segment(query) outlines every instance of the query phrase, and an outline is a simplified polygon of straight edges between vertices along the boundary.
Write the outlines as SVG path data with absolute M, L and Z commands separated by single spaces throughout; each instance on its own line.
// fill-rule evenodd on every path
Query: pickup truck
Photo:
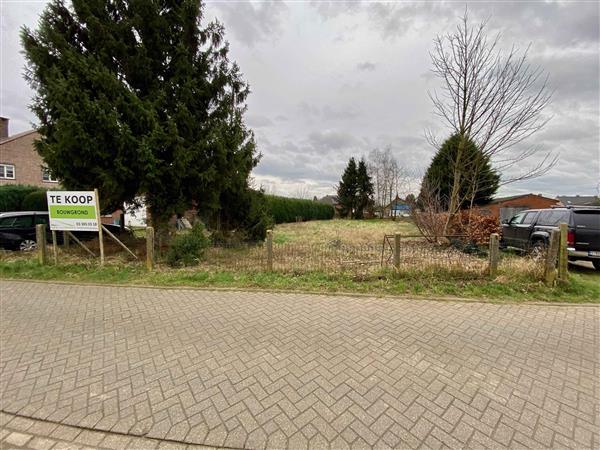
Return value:
M 567 245 L 569 260 L 574 261 L 579 260 L 592 262 L 596 270 L 600 270 L 600 207 L 570 206 L 568 207 L 557 207 L 549 209 L 535 209 L 522 211 L 502 224 L 501 246 L 514 248 L 524 251 L 529 251 L 535 254 L 544 250 L 548 244 L 551 232 L 559 227 L 560 223 L 568 223 Z

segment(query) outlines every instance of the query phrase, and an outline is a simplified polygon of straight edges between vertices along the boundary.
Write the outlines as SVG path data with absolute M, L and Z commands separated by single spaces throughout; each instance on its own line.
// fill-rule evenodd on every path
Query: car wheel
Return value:
M 593 264 L 595 269 L 598 271 L 600 271 L 600 260 L 596 260 L 592 261 Z
M 23 240 L 19 245 L 19 250 L 22 251 L 26 251 L 24 252 L 31 251 L 37 249 L 37 245 L 36 241 L 32 240 Z
M 545 255 L 547 250 L 547 246 L 545 242 L 540 240 L 536 241 L 532 244 L 531 252 L 531 256 L 535 259 L 542 259 Z

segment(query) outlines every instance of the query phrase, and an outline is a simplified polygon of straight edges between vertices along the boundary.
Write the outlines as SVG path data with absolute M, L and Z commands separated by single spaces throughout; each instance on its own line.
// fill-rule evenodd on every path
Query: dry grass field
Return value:
M 329 244 L 333 242 L 348 245 L 381 245 L 384 235 L 390 235 L 397 232 L 406 235 L 418 234 L 418 231 L 412 222 L 405 220 L 394 221 L 377 219 L 361 220 L 334 219 L 327 221 L 316 221 L 282 224 L 276 226 L 274 230 L 274 243 L 279 244 L 289 243 L 298 244 Z

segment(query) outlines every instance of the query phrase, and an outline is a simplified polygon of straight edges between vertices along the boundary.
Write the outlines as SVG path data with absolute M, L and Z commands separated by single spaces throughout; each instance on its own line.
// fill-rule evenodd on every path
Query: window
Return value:
M 29 215 L 20 215 L 22 216 L 17 216 L 4 218 L 0 220 L 0 228 L 15 228 L 32 227 L 32 221 L 33 216 Z
M 575 211 L 575 222 L 578 228 L 586 228 L 596 230 L 600 230 L 600 211 L 594 210 L 588 211 Z
M 42 180 L 46 182 L 51 182 L 58 183 L 58 181 L 51 173 L 49 169 L 43 167 L 42 170 Z
M 0 179 L 15 179 L 15 166 L 11 164 L 0 164 Z
M 512 224 L 513 225 L 522 223 L 525 213 L 519 213 L 510 220 L 510 224 Z
M 4 218 L 0 219 L 0 228 L 7 228 L 12 225 L 13 221 L 14 221 L 14 217 L 6 217 L 8 218 Z
M 551 210 L 546 211 L 542 211 L 537 222 L 539 225 L 548 226 L 557 226 L 563 222 L 569 223 L 569 211 L 559 210 Z
M 550 225 L 551 223 L 551 219 L 553 211 L 542 211 L 538 219 L 538 224 L 541 225 Z
M 532 224 L 537 214 L 537 212 L 529 212 L 527 213 L 526 213 L 522 222 L 522 224 Z

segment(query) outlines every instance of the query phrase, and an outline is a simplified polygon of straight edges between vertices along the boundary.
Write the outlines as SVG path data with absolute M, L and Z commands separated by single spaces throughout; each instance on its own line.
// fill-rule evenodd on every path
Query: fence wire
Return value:
M 329 273 L 372 273 L 386 269 L 394 269 L 394 244 L 384 238 L 383 242 L 356 245 L 335 241 L 317 244 L 287 243 L 272 243 L 272 270 L 280 272 L 306 273 L 325 270 Z M 464 242 L 455 239 L 443 244 L 431 243 L 421 237 L 404 236 L 401 241 L 399 255 L 399 269 L 408 271 L 413 270 L 435 270 L 441 268 L 479 274 L 485 271 L 488 263 L 485 253 L 479 248 L 468 248 Z M 268 269 L 267 243 L 229 243 L 219 242 L 211 244 L 205 251 L 201 267 L 214 270 L 264 271 Z

